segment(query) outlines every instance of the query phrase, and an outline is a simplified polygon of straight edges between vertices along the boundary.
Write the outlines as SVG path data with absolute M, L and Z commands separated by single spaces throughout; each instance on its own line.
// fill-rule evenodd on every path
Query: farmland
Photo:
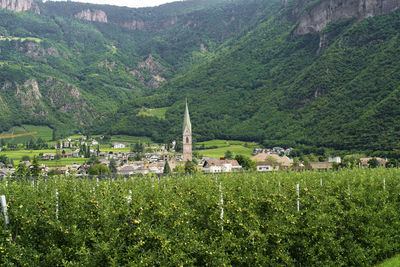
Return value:
M 1 132 L 0 136 L 6 136 L 22 134 L 28 133 L 32 133 L 36 132 L 36 134 L 32 135 L 24 136 L 15 138 L 5 139 L 4 140 L 5 143 L 20 144 L 27 142 L 33 139 L 36 140 L 39 138 L 43 139 L 45 141 L 50 141 L 52 138 L 52 129 L 46 126 L 45 126 L 23 125 L 22 126 L 18 126 L 14 127 L 8 131 L 6 132 Z
M 202 156 L 209 157 L 219 158 L 224 157 L 225 153 L 229 150 L 235 155 L 244 155 L 250 157 L 254 150 L 258 145 L 254 143 L 247 143 L 242 141 L 224 140 L 212 140 L 210 141 L 200 142 L 196 144 L 196 149 L 202 148 L 198 151 Z
M 400 229 L 399 225 L 400 207 L 400 169 L 358 169 L 333 172 L 280 172 L 264 174 L 251 173 L 160 177 L 147 176 L 113 180 L 80 179 L 69 177 L 23 181 L 1 181 L 0 194 L 7 197 L 9 224 L 1 230 L 0 264 L 7 265 L 53 266 L 62 265 L 160 265 L 208 265 L 317 266 L 367 266 L 377 263 L 400 252 Z M 0 215 L 0 225 L 5 223 Z

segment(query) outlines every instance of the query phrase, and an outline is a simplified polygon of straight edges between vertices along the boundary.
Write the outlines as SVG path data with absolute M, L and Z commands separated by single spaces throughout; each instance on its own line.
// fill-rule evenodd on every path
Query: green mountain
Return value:
M 135 99 L 122 106 L 112 119 L 111 133 L 150 133 L 157 138 L 174 138 L 179 135 L 184 99 L 188 96 L 193 120 L 193 130 L 198 140 L 218 138 L 263 141 L 267 146 L 279 145 L 286 146 L 305 145 L 337 149 L 374 150 L 390 151 L 398 148 L 399 132 L 399 78 L 400 73 L 399 48 L 400 12 L 396 11 L 398 4 L 384 0 L 380 10 L 370 3 L 371 9 L 357 10 L 362 7 L 354 1 L 348 1 L 342 6 L 334 1 L 327 5 L 327 1 L 292 1 L 270 6 L 265 16 L 260 17 L 254 29 L 223 44 L 208 60 L 171 79 L 157 90 L 157 95 Z M 138 111 L 143 105 L 149 108 L 169 107 L 163 124 L 156 120 L 152 121 L 141 116 Z M 321 14 L 328 14 L 322 22 L 317 15 Z
M 30 0 L 0 0 L 0 6 L 7 9 L 0 9 L 0 108 L 0 130 L 7 130 L 12 126 L 24 123 L 43 124 L 56 128 L 58 133 L 65 134 L 72 131 L 83 131 L 84 126 L 95 124 L 110 113 L 114 113 L 122 103 L 135 98 L 154 94 L 154 90 L 167 80 L 204 60 L 222 43 L 243 31 L 257 19 L 257 9 L 263 9 L 265 3 L 258 1 L 242 2 L 222 1 L 190 1 L 170 4 L 154 8 L 133 9 L 102 5 L 95 5 L 67 2 L 37 2 Z
M 29 12 L 17 13 L 5 10 L 0 10 L 0 87 L 1 107 L 0 126 L 4 130 L 21 123 L 47 124 L 56 129 L 85 130 L 95 133 L 146 135 L 157 141 L 169 141 L 180 136 L 185 97 L 188 97 L 195 139 L 200 140 L 219 138 L 262 142 L 266 145 L 327 147 L 332 149 L 393 151 L 399 148 L 400 61 L 399 57 L 400 3 L 388 0 L 284 0 L 257 0 L 183 1 L 152 8 L 135 9 L 68 2 L 34 2 L 26 0 L 0 0 L 9 3 L 8 9 Z

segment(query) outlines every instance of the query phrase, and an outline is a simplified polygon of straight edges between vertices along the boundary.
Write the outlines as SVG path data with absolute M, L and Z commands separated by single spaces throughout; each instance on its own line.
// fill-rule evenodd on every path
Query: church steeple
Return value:
M 183 132 L 184 130 L 185 132 L 186 126 L 191 133 L 191 124 L 189 112 L 187 98 L 186 101 L 186 107 L 184 117 L 183 128 Z
M 192 161 L 192 131 L 188 106 L 187 99 L 186 100 L 186 105 L 184 117 L 183 128 L 183 143 L 182 141 L 183 147 L 183 158 L 184 162 L 188 161 Z

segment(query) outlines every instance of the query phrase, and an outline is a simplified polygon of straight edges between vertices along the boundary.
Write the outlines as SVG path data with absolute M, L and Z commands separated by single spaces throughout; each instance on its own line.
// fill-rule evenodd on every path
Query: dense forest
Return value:
M 107 134 L 146 135 L 157 141 L 170 141 L 180 136 L 185 98 L 188 98 L 195 140 L 205 140 L 219 138 L 261 142 L 266 145 L 324 147 L 340 150 L 372 150 L 391 151 L 399 149 L 400 95 L 399 87 L 400 65 L 399 54 L 400 10 L 363 19 L 355 17 L 333 20 L 319 32 L 298 34 L 299 18 L 323 1 L 233 0 L 178 2 L 157 7 L 136 9 L 68 2 L 38 2 L 39 15 L 32 11 L 20 13 L 0 9 L 0 123 L 1 131 L 22 123 L 44 124 L 56 129 L 61 134 L 71 131 Z

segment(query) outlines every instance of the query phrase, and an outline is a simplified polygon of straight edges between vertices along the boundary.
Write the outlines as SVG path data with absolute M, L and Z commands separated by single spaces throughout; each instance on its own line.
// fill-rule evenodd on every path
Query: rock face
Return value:
M 144 30 L 145 24 L 143 21 L 138 20 L 134 20 L 130 22 L 125 22 L 121 24 L 120 25 L 120 26 L 131 30 Z
M 164 72 L 164 70 L 161 64 L 151 55 L 150 55 L 143 61 L 138 63 L 137 65 L 137 69 L 135 70 L 128 70 L 138 81 L 144 85 L 154 89 L 159 87 L 161 83 L 165 81 L 165 78 L 161 76 Z
M 400 0 L 322 0 L 313 6 L 308 8 L 306 7 L 304 11 L 300 16 L 298 27 L 293 31 L 294 35 L 302 35 L 310 33 L 317 33 L 324 29 L 328 23 L 344 19 L 355 18 L 359 20 L 365 18 L 371 17 L 383 14 L 389 13 L 400 7 Z M 301 4 L 305 6 L 313 1 L 306 1 Z
M 76 18 L 89 21 L 93 21 L 107 23 L 108 21 L 107 15 L 104 11 L 100 10 L 93 10 L 87 9 L 80 12 L 75 15 Z
M 34 0 L 0 0 L 0 6 L 1 8 L 19 12 L 27 11 L 32 9 L 33 1 Z

